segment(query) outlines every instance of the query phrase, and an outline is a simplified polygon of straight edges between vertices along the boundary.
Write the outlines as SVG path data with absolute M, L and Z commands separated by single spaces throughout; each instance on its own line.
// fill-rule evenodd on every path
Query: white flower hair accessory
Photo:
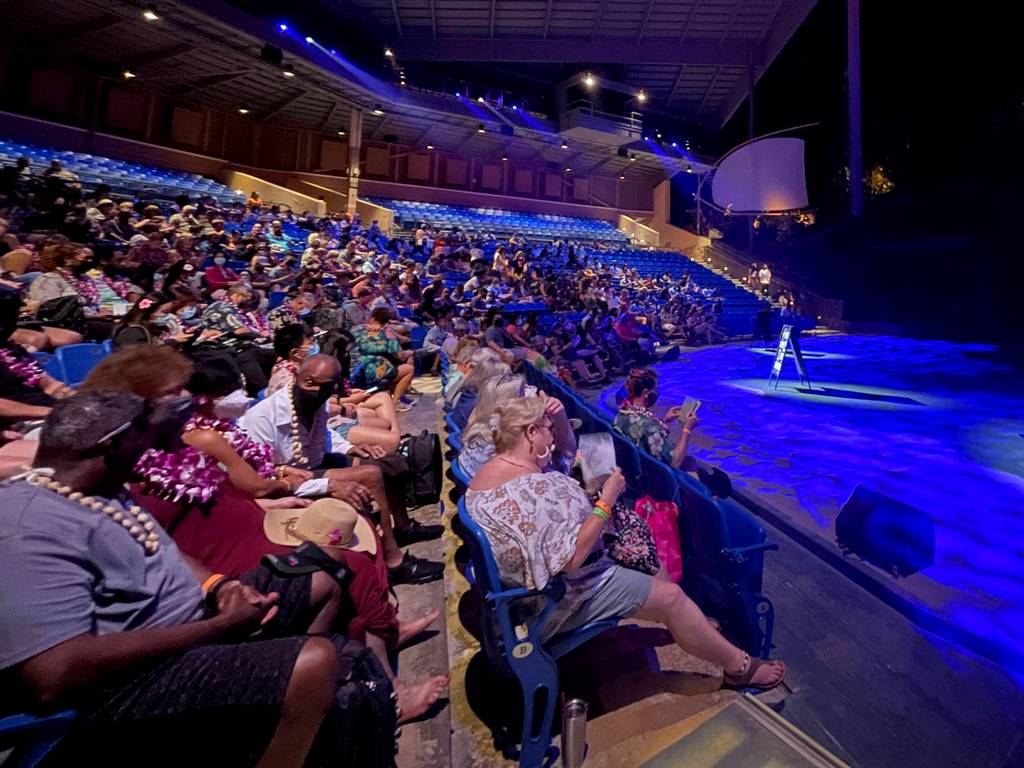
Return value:
M 497 431 L 499 427 L 499 418 L 497 414 L 495 414 L 490 417 L 489 422 L 489 426 L 492 431 Z

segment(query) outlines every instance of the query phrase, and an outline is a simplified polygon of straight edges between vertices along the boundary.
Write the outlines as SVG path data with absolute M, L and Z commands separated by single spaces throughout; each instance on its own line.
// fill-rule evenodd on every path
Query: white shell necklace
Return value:
M 155 554 L 159 548 L 159 536 L 155 531 L 156 525 L 152 518 L 137 505 L 132 505 L 126 509 L 121 509 L 98 498 L 87 496 L 46 476 L 40 472 L 33 472 L 24 477 L 28 483 L 51 490 L 87 508 L 102 512 L 125 528 L 130 535 L 143 547 L 147 555 Z

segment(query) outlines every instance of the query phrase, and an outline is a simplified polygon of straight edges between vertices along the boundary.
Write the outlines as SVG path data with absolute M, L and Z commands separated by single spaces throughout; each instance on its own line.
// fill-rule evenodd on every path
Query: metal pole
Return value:
M 359 182 L 359 174 L 363 120 L 363 110 L 354 108 L 351 113 L 349 136 L 349 165 L 347 183 L 346 211 L 353 215 L 356 211 Z
M 859 10 L 860 0 L 847 0 L 847 31 L 848 63 L 847 72 L 849 136 L 848 161 L 850 173 L 850 215 L 857 220 L 864 216 L 864 202 L 863 181 L 864 171 L 862 138 L 861 85 L 860 57 Z

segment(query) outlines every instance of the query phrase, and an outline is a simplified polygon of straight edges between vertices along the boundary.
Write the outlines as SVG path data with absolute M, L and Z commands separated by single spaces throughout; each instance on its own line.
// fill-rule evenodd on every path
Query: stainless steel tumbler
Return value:
M 579 699 L 568 700 L 563 706 L 562 713 L 561 755 L 563 768 L 580 768 L 584 762 L 586 750 L 586 735 L 588 706 L 586 701 Z

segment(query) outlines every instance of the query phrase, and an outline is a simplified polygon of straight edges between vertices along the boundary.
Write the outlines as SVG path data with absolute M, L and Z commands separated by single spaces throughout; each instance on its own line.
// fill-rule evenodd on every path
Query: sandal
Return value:
M 744 652 L 744 661 L 741 667 L 741 671 L 737 673 L 723 673 L 723 688 L 736 689 L 744 689 L 751 688 L 763 691 L 771 690 L 783 682 L 785 675 L 785 665 L 781 662 L 766 661 L 752 657 Z M 754 676 L 759 668 L 771 664 L 780 664 L 783 674 L 773 684 L 760 684 L 752 682 Z

